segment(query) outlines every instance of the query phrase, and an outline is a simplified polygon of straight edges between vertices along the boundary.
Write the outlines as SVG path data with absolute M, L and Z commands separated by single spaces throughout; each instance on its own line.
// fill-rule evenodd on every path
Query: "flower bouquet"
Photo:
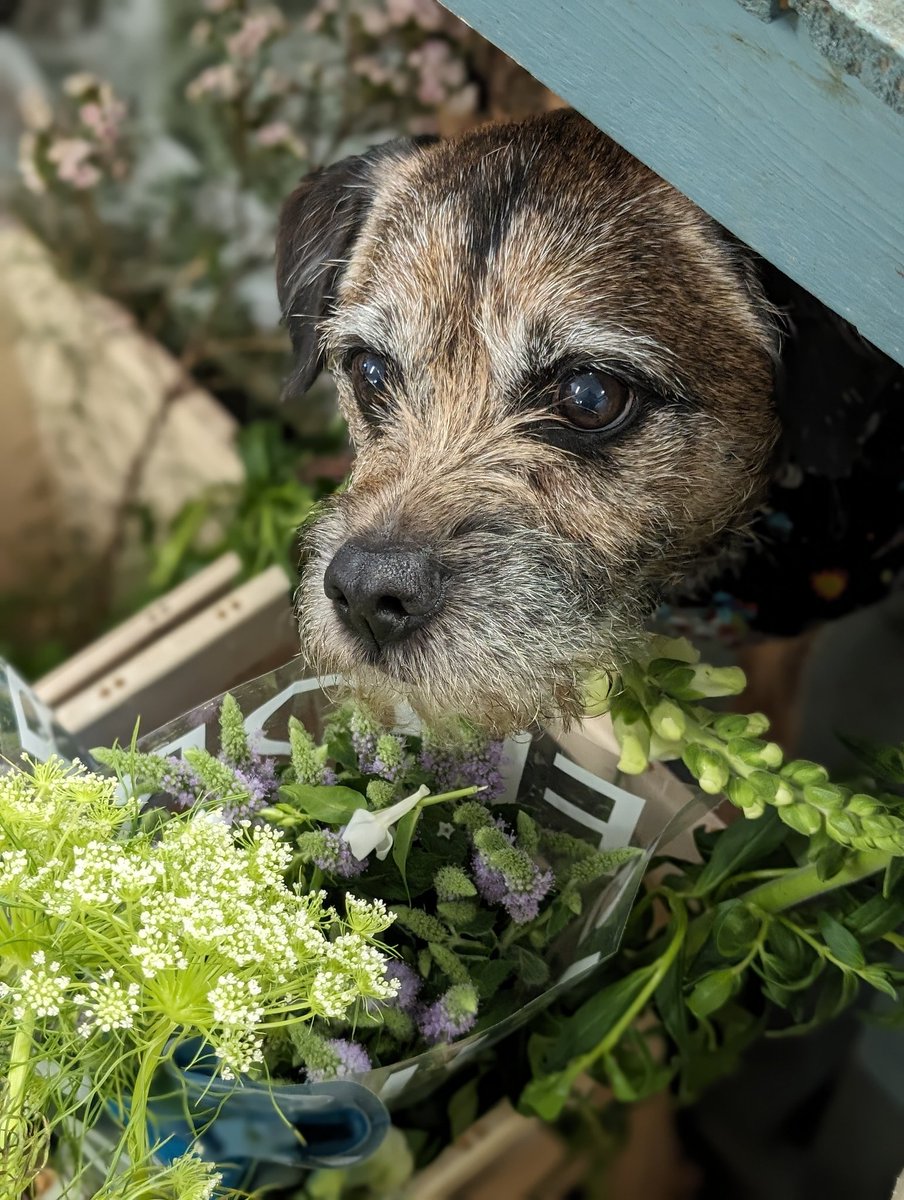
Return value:
M 95 771 L 63 759 L 70 749 L 11 674 L 4 748 L 24 745 L 32 757 L 0 779 L 3 1006 L 0 1040 L 10 1067 L 0 1132 L 6 1172 L 22 1194 L 52 1144 L 77 1196 L 191 1195 L 297 1182 L 301 1167 L 349 1165 L 374 1153 L 388 1126 L 387 1108 L 426 1096 L 476 1053 L 530 1020 L 613 953 L 654 846 L 706 810 L 692 803 L 682 814 L 646 802 L 651 786 L 620 786 L 615 754 L 560 730 L 495 743 L 464 727 L 422 730 L 408 713 L 397 713 L 390 729 L 356 706 L 338 703 L 293 664 L 208 704 L 131 746 L 93 750 Z
M 893 960 L 904 914 L 902 748 L 855 745 L 864 770 L 842 787 L 816 763 L 784 760 L 760 717 L 715 712 L 701 701 L 741 690 L 740 672 L 707 667 L 686 644 L 652 641 L 646 656 L 588 687 L 588 705 L 611 713 L 610 746 L 559 728 L 495 744 L 464 728 L 427 731 L 402 711 L 387 726 L 362 710 L 330 700 L 337 681 L 308 680 L 290 666 L 189 714 L 140 743 L 94 752 L 112 776 L 52 757 L 70 752 L 48 716 L 10 673 L 0 694 L 0 744 L 7 758 L 24 748 L 32 760 L 0 779 L 0 1050 L 7 1064 L 0 1119 L 4 1195 L 27 1195 L 47 1153 L 75 1197 L 203 1197 L 218 1188 L 294 1187 L 297 1197 L 342 1195 L 342 1168 L 373 1162 L 392 1115 L 404 1129 L 427 1130 L 432 1155 L 476 1103 L 468 1071 L 483 1071 L 525 1110 L 557 1121 L 582 1074 L 598 1078 L 625 1104 L 668 1086 L 684 1102 L 735 1064 L 755 1038 L 807 1032 L 854 1003 L 863 985 L 885 995 L 899 1020 L 904 976 Z M 725 793 L 750 819 L 709 834 L 699 832 L 709 797 Z M 695 797 L 655 760 L 679 758 L 704 795 Z M 675 839 L 694 825 L 698 862 L 676 858 Z M 656 868 L 639 898 L 638 883 L 651 864 Z

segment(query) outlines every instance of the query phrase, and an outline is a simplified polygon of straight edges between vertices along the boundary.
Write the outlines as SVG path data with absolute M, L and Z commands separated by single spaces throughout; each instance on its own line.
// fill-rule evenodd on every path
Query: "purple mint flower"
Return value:
M 444 996 L 422 1010 L 418 1018 L 418 1028 L 424 1040 L 431 1044 L 448 1043 L 455 1040 L 470 1031 L 476 1022 L 476 1012 L 454 1014 L 449 1011 L 448 998 Z
M 472 873 L 475 885 L 482 898 L 489 904 L 502 904 L 508 893 L 508 889 L 504 877 L 501 872 L 491 866 L 479 851 L 475 851 L 472 858 Z
M 220 755 L 220 761 L 229 766 L 242 786 L 246 788 L 250 795 L 250 800 L 238 805 L 231 805 L 224 807 L 224 814 L 230 823 L 235 823 L 241 820 L 254 818 L 259 811 L 270 803 L 279 787 L 276 771 L 275 759 L 252 752 L 250 760 L 245 767 L 237 767 L 227 762 Z
M 418 994 L 423 984 L 423 980 L 418 973 L 405 963 L 399 960 L 393 960 L 385 967 L 385 974 L 388 979 L 394 979 L 399 981 L 400 987 L 395 997 L 390 1003 L 403 1011 L 411 1011 L 415 1006 Z
M 537 866 L 533 887 L 527 891 L 510 891 L 502 902 L 504 908 L 509 915 L 516 924 L 526 924 L 538 916 L 540 903 L 550 891 L 554 882 L 554 877 L 551 871 L 542 871 Z
M 369 859 L 359 860 L 353 855 L 349 846 L 342 835 L 344 831 L 344 827 L 337 832 L 329 830 L 323 832 L 325 844 L 323 853 L 312 860 L 320 869 L 340 878 L 350 878 L 360 875 L 368 868 Z
M 544 871 L 534 864 L 534 878 L 531 888 L 527 890 L 515 890 L 509 886 L 502 872 L 490 865 L 479 851 L 472 856 L 472 874 L 479 893 L 488 904 L 500 904 L 516 924 L 525 924 L 537 917 L 541 902 L 553 887 L 554 877 L 551 871 Z
M 336 772 L 332 768 L 324 767 L 321 783 L 324 786 L 333 786 L 337 784 L 338 780 Z
M 312 1082 L 321 1082 L 325 1079 L 342 1078 L 364 1073 L 370 1070 L 372 1066 L 371 1061 L 366 1051 L 360 1044 L 344 1039 L 328 1039 L 327 1045 L 339 1058 L 334 1072 L 330 1073 L 324 1070 L 313 1069 L 307 1069 L 307 1078 Z
M 351 736 L 352 744 L 357 756 L 358 767 L 362 774 L 373 774 L 377 772 L 373 769 L 376 750 L 377 737 L 374 733 L 368 733 L 352 732 Z
M 420 752 L 419 763 L 422 768 L 434 776 L 436 792 L 447 791 L 470 786 L 476 786 L 486 788 L 479 797 L 482 802 L 490 802 L 498 798 L 504 790 L 504 782 L 501 770 L 504 761 L 502 740 L 492 740 L 469 752 L 461 750 L 457 755 L 454 749 L 428 745 Z
M 169 765 L 161 780 L 161 790 L 167 793 L 173 800 L 177 808 L 184 810 L 190 807 L 196 802 L 198 794 L 204 789 L 201 781 L 194 769 L 180 758 L 175 756 L 168 756 L 165 761 Z

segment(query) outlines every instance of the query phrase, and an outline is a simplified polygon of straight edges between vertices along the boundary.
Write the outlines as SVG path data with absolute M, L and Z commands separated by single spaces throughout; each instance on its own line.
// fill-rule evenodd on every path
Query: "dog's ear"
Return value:
M 283 206 L 279 220 L 276 249 L 277 292 L 295 355 L 295 367 L 285 386 L 285 395 L 299 395 L 307 391 L 324 366 L 319 339 L 319 322 L 329 314 L 354 244 L 373 201 L 380 176 L 437 138 L 427 137 L 400 139 L 378 145 L 361 155 L 349 157 L 305 177 Z

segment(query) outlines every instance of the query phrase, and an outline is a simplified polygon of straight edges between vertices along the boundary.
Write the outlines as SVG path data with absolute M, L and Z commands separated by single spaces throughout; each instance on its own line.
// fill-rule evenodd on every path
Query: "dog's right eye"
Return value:
M 373 351 L 365 350 L 356 352 L 349 363 L 354 385 L 360 396 L 366 402 L 378 395 L 385 389 L 388 377 L 388 364 L 385 357 Z

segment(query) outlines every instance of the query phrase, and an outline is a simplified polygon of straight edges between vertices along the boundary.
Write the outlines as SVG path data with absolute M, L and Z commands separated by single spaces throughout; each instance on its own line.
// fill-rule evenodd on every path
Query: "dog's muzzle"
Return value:
M 448 573 L 427 550 L 402 543 L 379 542 L 362 539 L 350 539 L 338 550 L 326 570 L 324 577 L 324 590 L 340 620 L 370 650 L 381 650 L 388 645 L 402 641 L 427 624 L 442 608 Z

